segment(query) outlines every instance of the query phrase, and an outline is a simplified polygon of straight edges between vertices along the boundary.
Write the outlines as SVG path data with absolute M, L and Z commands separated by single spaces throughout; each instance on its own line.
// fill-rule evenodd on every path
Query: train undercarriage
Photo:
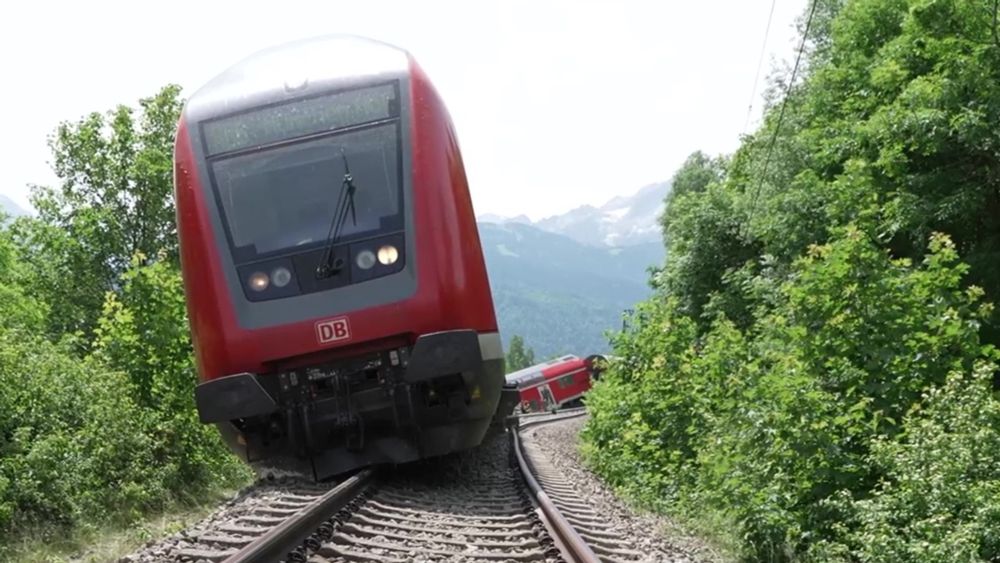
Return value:
M 215 423 L 229 447 L 256 468 L 289 471 L 323 479 L 369 465 L 386 463 L 397 464 L 476 447 L 494 422 L 503 416 L 511 397 L 501 402 L 504 371 L 503 358 L 483 359 L 477 334 L 472 330 L 443 332 L 421 336 L 412 347 L 398 347 L 336 362 L 262 375 L 243 373 L 211 380 L 196 387 L 196 398 L 202 422 Z

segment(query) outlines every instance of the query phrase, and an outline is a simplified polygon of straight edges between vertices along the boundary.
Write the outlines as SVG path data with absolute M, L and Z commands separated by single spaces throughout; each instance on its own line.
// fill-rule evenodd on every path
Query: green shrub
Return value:
M 121 294 L 109 294 L 95 333 L 94 357 L 107 365 L 128 375 L 135 402 L 141 406 L 153 427 L 158 461 L 164 474 L 165 486 L 174 491 L 196 490 L 210 483 L 243 478 L 245 469 L 223 444 L 215 427 L 199 422 L 194 402 L 196 378 L 181 276 L 173 265 L 162 259 L 146 265 L 143 256 L 135 256 L 131 267 L 123 276 Z
M 80 358 L 77 351 L 84 348 L 68 336 L 55 343 L 37 335 L 38 315 L 28 315 L 13 328 L 0 327 L 0 536 L 16 535 L 44 530 L 100 525 L 110 521 L 129 522 L 173 499 L 194 499 L 211 488 L 246 480 L 249 471 L 223 446 L 214 427 L 200 424 L 193 403 L 194 374 L 179 273 L 164 261 L 142 266 L 138 258 L 125 278 L 120 296 L 109 295 L 92 356 Z M 20 311 L 37 307 L 16 285 L 12 291 L 21 296 Z
M 857 560 L 869 562 L 922 562 L 995 561 L 1000 559 L 1000 403 L 993 394 L 991 380 L 997 365 L 983 362 L 970 372 L 955 371 L 945 383 L 928 391 L 920 407 L 913 410 L 905 419 L 906 434 L 898 440 L 880 439 L 872 446 L 872 460 L 885 476 L 872 495 L 861 500 L 839 499 L 841 508 L 853 524 L 843 541 L 826 542 L 813 548 L 816 559 L 827 559 L 833 554 L 849 553 Z
M 871 460 L 872 446 L 905 436 L 903 419 L 930 388 L 943 384 L 950 371 L 968 372 L 976 362 L 996 355 L 991 347 L 980 344 L 978 324 L 992 312 L 977 289 L 962 290 L 960 284 L 965 268 L 948 238 L 934 235 L 928 255 L 919 268 L 906 260 L 893 260 L 860 231 L 848 229 L 835 242 L 817 247 L 794 264 L 788 280 L 778 286 L 774 308 L 759 308 L 753 326 L 745 333 L 721 314 L 700 338 L 693 320 L 679 313 L 673 298 L 659 297 L 641 306 L 638 326 L 615 341 L 615 354 L 622 358 L 587 398 L 592 415 L 584 431 L 587 458 L 611 483 L 647 503 L 667 506 L 688 516 L 731 523 L 747 560 L 794 560 L 804 555 L 813 544 L 834 545 L 841 536 L 838 527 L 850 520 L 851 509 L 836 499 L 865 497 L 876 486 L 886 469 Z
M 677 484 L 672 474 L 693 452 L 689 439 L 694 430 L 694 396 L 685 392 L 684 387 L 688 382 L 686 368 L 694 352 L 695 324 L 689 319 L 676 313 L 677 304 L 672 301 L 651 301 L 640 305 L 636 312 L 637 324 L 631 332 L 618 338 L 615 343 L 616 354 L 623 357 L 596 384 L 587 399 L 591 417 L 584 432 L 590 447 L 586 453 L 598 469 L 610 482 L 645 500 L 670 499 L 676 494 Z
M 618 364 L 587 400 L 593 415 L 584 433 L 586 458 L 605 478 L 637 498 L 716 525 L 746 560 L 893 561 L 998 560 L 994 460 L 978 446 L 993 441 L 995 406 L 983 383 L 1000 339 L 1000 317 L 988 303 L 1000 297 L 1000 150 L 1000 41 L 996 40 L 996 4 L 962 0 L 833 0 L 811 2 L 803 19 L 805 49 L 799 74 L 776 82 L 760 129 L 718 165 L 696 152 L 673 178 L 679 194 L 670 198 L 661 220 L 668 258 L 651 280 L 659 293 L 640 308 L 646 315 L 633 330 L 615 339 Z M 949 374 L 974 373 L 977 381 L 963 396 Z
M 70 344 L 54 344 L 21 331 L 0 331 L 0 413 L 0 504 L 0 529 L 11 528 L 16 513 L 18 527 L 28 527 L 42 523 L 77 524 L 142 509 L 165 496 L 150 430 L 142 411 L 132 402 L 128 379 L 92 361 L 74 358 Z
M 93 113 L 74 123 L 61 123 L 52 139 L 53 161 L 60 186 L 33 188 L 35 215 L 8 222 L 0 216 L 0 561 L 17 537 L 41 533 L 65 535 L 75 528 L 130 522 L 145 512 L 163 507 L 165 501 L 198 499 L 208 490 L 248 479 L 249 471 L 224 447 L 214 427 L 199 423 L 192 396 L 196 380 L 181 280 L 176 266 L 176 238 L 170 177 L 172 141 L 180 108 L 179 87 L 169 85 L 153 97 L 142 100 L 139 113 L 122 105 L 107 114 Z

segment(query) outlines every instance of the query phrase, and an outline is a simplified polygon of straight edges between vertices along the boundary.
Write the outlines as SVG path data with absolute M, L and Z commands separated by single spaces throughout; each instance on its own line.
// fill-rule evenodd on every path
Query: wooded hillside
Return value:
M 794 84 L 775 82 L 764 125 L 733 154 L 712 158 L 696 152 L 677 174 L 662 224 L 668 248 L 666 263 L 654 278 L 658 293 L 638 308 L 630 331 L 613 344 L 620 361 L 589 398 L 588 457 L 597 471 L 633 496 L 711 532 L 742 559 L 760 561 L 974 561 L 1000 559 L 1000 408 L 992 384 L 997 372 L 998 315 L 992 304 L 1000 297 L 1000 51 L 996 2 L 984 0 L 821 0 L 801 18 L 807 46 Z

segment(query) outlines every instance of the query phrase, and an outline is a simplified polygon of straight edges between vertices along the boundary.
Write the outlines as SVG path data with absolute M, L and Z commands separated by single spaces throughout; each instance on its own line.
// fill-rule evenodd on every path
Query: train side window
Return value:
M 561 377 L 557 380 L 560 389 L 564 389 L 572 386 L 574 381 L 573 380 L 573 374 L 569 374 Z

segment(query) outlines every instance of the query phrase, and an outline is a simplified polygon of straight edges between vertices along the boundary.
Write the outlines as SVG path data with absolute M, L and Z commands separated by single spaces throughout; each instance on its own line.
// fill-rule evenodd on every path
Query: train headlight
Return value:
M 252 290 L 259 292 L 263 291 L 269 286 L 270 280 L 267 274 L 262 272 L 254 272 L 249 278 L 249 285 Z
M 356 265 L 363 270 L 371 269 L 374 265 L 376 260 L 375 254 L 369 250 L 363 250 L 356 255 Z
M 279 288 L 284 287 L 291 281 L 292 275 L 288 268 L 283 267 L 279 267 L 271 272 L 271 280 L 274 285 Z
M 394 245 L 385 245 L 378 249 L 378 261 L 382 264 L 387 266 L 395 263 L 398 259 L 398 251 Z

